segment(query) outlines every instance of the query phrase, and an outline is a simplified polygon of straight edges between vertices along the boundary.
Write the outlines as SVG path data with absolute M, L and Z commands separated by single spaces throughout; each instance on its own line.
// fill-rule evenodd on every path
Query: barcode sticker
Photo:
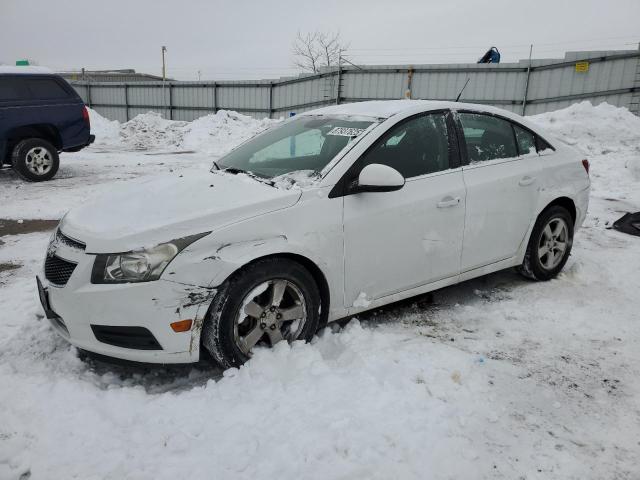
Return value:
M 343 136 L 352 137 L 356 137 L 363 133 L 366 129 L 357 128 L 339 127 L 335 127 L 326 134 L 328 135 Z

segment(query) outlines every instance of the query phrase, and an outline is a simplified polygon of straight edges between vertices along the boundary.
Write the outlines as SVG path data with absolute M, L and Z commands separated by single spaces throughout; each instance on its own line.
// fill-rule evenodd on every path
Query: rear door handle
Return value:
M 456 206 L 460 204 L 460 197 L 455 197 L 447 196 L 437 203 L 437 207 L 440 208 L 445 208 L 452 207 Z
M 532 177 L 527 175 L 527 176 L 522 177 L 518 183 L 521 186 L 526 186 L 530 185 L 535 181 L 535 177 Z

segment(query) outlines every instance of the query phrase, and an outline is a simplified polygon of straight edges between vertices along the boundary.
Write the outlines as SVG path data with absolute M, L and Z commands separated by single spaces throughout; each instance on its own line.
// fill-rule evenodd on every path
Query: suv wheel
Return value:
M 521 274 L 528 278 L 544 281 L 552 279 L 561 271 L 569 257 L 571 251 L 573 239 L 573 222 L 570 214 L 564 207 L 554 206 L 542 212 L 538 218 L 532 232 L 523 263 L 518 269 Z
M 320 314 L 320 295 L 312 275 L 301 265 L 288 259 L 271 258 L 259 261 L 246 267 L 235 274 L 222 285 L 210 307 L 203 327 L 202 342 L 206 349 L 220 365 L 226 368 L 239 366 L 249 359 L 254 348 L 258 346 L 272 347 L 280 341 L 310 340 L 318 329 Z
M 59 166 L 59 158 L 57 150 L 53 145 L 45 140 L 38 138 L 22 139 L 14 148 L 12 154 L 12 165 L 15 171 L 23 178 L 29 181 L 45 181 L 50 179 L 57 173 Z

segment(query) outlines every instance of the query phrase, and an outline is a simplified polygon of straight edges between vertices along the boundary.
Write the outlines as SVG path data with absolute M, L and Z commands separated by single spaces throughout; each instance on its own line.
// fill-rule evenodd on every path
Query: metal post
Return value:
M 269 87 L 269 109 L 268 118 L 272 118 L 273 108 L 273 92 L 274 86 L 273 82 L 270 82 Z
M 129 121 L 129 93 L 128 84 L 125 83 L 124 87 L 125 99 L 125 115 L 126 121 Z
M 335 104 L 339 104 L 340 102 L 341 81 L 341 63 L 342 57 L 340 54 L 338 60 L 337 82 L 336 95 Z
M 525 84 L 522 106 L 521 115 L 524 116 L 526 111 L 526 107 L 528 91 L 530 78 L 532 58 L 532 50 L 533 46 L 531 43 L 530 49 L 528 65 Z
M 408 70 L 407 89 L 405 93 L 405 98 L 407 99 L 411 99 L 412 97 L 412 80 L 414 72 L 413 66 L 410 66 Z
M 164 112 L 163 113 L 166 117 L 166 103 L 165 92 L 166 70 L 165 55 L 166 49 L 167 51 L 166 46 L 162 46 L 161 48 L 162 56 L 162 104 Z
M 215 82 L 213 82 L 213 109 L 214 113 L 217 113 L 217 83 Z
M 88 105 L 90 109 L 92 104 L 91 97 L 91 91 L 90 80 L 88 80 L 86 84 L 87 94 L 87 105 Z

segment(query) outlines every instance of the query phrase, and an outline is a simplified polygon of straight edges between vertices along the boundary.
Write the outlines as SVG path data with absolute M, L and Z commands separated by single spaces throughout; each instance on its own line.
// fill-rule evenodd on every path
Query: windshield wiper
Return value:
M 233 174 L 245 174 L 253 176 L 255 175 L 251 172 L 239 168 L 233 167 L 228 167 L 224 168 L 224 171 Z
M 248 174 L 246 175 L 254 176 L 255 174 L 246 170 L 234 167 L 229 167 L 222 165 L 219 164 L 215 161 L 211 161 L 213 162 L 213 166 L 211 170 L 209 171 L 217 170 L 227 172 L 233 174 Z
M 250 171 L 235 167 L 229 167 L 222 165 L 221 171 L 236 175 L 239 174 L 244 174 L 253 179 L 262 183 L 266 184 L 270 186 L 274 186 L 274 182 L 268 178 Z

